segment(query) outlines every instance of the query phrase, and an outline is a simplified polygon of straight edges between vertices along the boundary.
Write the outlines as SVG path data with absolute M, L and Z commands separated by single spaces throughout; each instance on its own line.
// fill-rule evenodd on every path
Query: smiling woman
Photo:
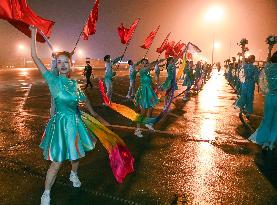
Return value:
M 58 172 L 62 163 L 67 160 L 71 161 L 72 169 L 69 179 L 73 184 L 73 187 L 80 187 L 81 183 L 77 175 L 77 171 L 79 166 L 79 160 L 84 157 L 86 152 L 91 151 L 95 146 L 97 136 L 109 152 L 110 163 L 114 176 L 119 183 L 122 183 L 126 175 L 134 171 L 133 165 L 134 161 L 133 157 L 124 143 L 116 134 L 111 131 L 90 115 L 84 113 L 79 110 L 79 103 L 85 102 L 88 109 L 91 115 L 99 117 L 92 108 L 89 101 L 78 85 L 76 80 L 70 79 L 71 67 L 71 58 L 72 54 L 65 51 L 52 54 L 56 63 L 52 66 L 57 73 L 48 70 L 37 55 L 36 48 L 36 39 L 37 29 L 31 25 L 30 29 L 32 33 L 32 43 L 31 47 L 32 57 L 48 86 L 51 94 L 54 109 L 51 117 L 45 129 L 40 145 L 40 147 L 43 151 L 44 159 L 52 162 L 46 176 L 45 185 L 45 190 L 41 198 L 41 205 L 50 205 L 50 191 L 55 181 Z

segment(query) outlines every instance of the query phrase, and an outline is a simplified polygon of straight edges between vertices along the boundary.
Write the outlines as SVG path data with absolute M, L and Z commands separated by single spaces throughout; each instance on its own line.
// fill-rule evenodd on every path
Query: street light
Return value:
M 224 15 L 224 9 L 220 6 L 214 6 L 212 7 L 211 7 L 207 10 L 205 14 L 204 19 L 206 22 L 215 23 L 216 23 L 222 20 L 222 19 Z M 213 30 L 213 39 L 212 56 L 212 64 L 213 66 L 214 56 L 215 42 L 215 38 L 214 29 Z
M 219 42 L 215 42 L 214 44 L 214 48 L 219 49 L 217 48 L 221 48 L 221 44 Z
M 83 56 L 83 50 L 79 49 L 78 51 L 77 49 L 77 54 L 81 59 Z
M 25 45 L 20 43 L 20 44 L 17 45 L 17 48 L 19 52 L 23 57 L 23 67 L 26 67 L 26 61 L 24 53 L 26 50 L 26 49 Z
M 204 17 L 206 21 L 211 22 L 217 22 L 221 20 L 223 18 L 224 14 L 223 8 L 219 6 L 212 6 L 214 7 L 210 7 L 207 11 Z

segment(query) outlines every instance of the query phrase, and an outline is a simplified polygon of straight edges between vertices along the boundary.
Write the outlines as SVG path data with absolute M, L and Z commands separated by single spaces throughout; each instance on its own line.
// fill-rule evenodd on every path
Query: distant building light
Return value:
M 125 64 L 129 62 L 127 61 L 119 61 L 118 63 L 121 64 Z

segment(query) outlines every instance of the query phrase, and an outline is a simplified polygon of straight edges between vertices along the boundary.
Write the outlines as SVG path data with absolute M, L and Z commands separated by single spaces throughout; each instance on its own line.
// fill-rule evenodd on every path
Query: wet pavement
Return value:
M 176 98 L 167 117 L 154 127 L 159 131 L 155 133 L 144 131 L 144 138 L 138 138 L 133 135 L 135 124 L 103 106 L 97 86 L 97 79 L 94 80 L 94 88 L 86 91 L 97 113 L 110 123 L 109 127 L 123 138 L 135 158 L 135 172 L 127 177 L 123 184 L 117 184 L 110 169 L 107 154 L 100 143 L 81 160 L 79 174 L 82 184 L 81 189 L 73 189 L 68 179 L 70 168 L 70 162 L 64 163 L 51 193 L 51 204 L 94 204 L 98 205 L 121 204 L 143 204 L 147 205 L 168 204 L 177 204 L 178 199 L 177 195 L 183 196 L 184 204 L 277 204 L 277 160 L 276 153 L 263 154 L 258 147 L 251 143 L 247 139 L 251 133 L 247 128 L 243 126 L 238 117 L 239 111 L 233 108 L 233 104 L 236 99 L 236 95 L 225 79 L 223 73 L 218 73 L 214 71 L 212 76 L 198 95 L 193 95 L 186 104 L 180 98 Z M 49 115 L 50 98 L 48 89 L 39 73 L 34 69 L 0 70 L 0 200 L 0 205 L 39 204 L 44 184 L 44 179 L 49 163 L 43 160 L 41 151 L 38 146 Z M 124 97 L 129 86 L 127 72 L 121 70 L 115 79 L 113 100 L 131 107 L 135 109 L 131 101 L 126 101 Z M 263 105 L 263 99 L 260 93 L 256 93 L 255 100 L 255 114 L 249 123 L 256 129 L 261 119 Z M 84 79 L 81 75 L 81 70 L 76 69 L 73 76 L 77 78 L 83 87 Z M 153 114 L 158 114 L 162 109 L 164 103 L 160 103 Z M 103 75 L 103 70 L 97 69 L 96 78 Z M 179 84 L 180 92 L 184 89 Z

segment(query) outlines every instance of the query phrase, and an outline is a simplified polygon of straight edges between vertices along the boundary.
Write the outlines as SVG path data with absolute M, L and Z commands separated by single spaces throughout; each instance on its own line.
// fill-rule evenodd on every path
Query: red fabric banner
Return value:
M 1 0 L 0 3 L 0 19 L 2 19 L 6 20 L 16 28 L 23 33 L 29 37 L 31 37 L 31 32 L 29 28 L 30 25 L 34 25 L 36 27 L 45 34 L 46 37 L 50 38 L 52 28 L 55 22 L 43 18 L 39 16 L 34 12 L 30 9 L 26 1 L 27 0 Z M 43 36 L 38 33 L 37 36 L 37 41 L 41 42 L 45 42 L 45 40 Z
M 127 28 L 123 26 L 123 22 L 119 28 L 118 26 L 118 33 L 122 44 L 127 44 L 130 40 L 131 39 L 134 32 L 138 24 L 140 19 L 139 19 L 135 20 L 135 21 L 130 28 Z
M 160 54 L 167 49 L 168 43 L 168 39 L 171 33 L 168 33 L 167 37 L 165 39 L 160 47 L 156 49 L 156 52 L 160 53 Z
M 149 49 L 150 48 L 155 37 L 160 27 L 159 25 L 156 30 L 152 31 L 145 40 L 144 44 L 141 46 L 140 47 L 145 49 Z
M 84 25 L 83 34 L 83 38 L 84 40 L 88 40 L 89 35 L 92 35 L 96 33 L 96 25 L 98 18 L 99 4 L 99 0 L 96 0 L 96 1 L 87 21 L 85 27 Z
M 180 41 L 176 44 L 175 43 L 173 40 L 172 42 L 168 43 L 165 54 L 165 58 L 169 57 L 170 56 L 171 56 L 177 59 L 178 58 L 182 58 L 183 56 L 183 47 L 186 45 Z

